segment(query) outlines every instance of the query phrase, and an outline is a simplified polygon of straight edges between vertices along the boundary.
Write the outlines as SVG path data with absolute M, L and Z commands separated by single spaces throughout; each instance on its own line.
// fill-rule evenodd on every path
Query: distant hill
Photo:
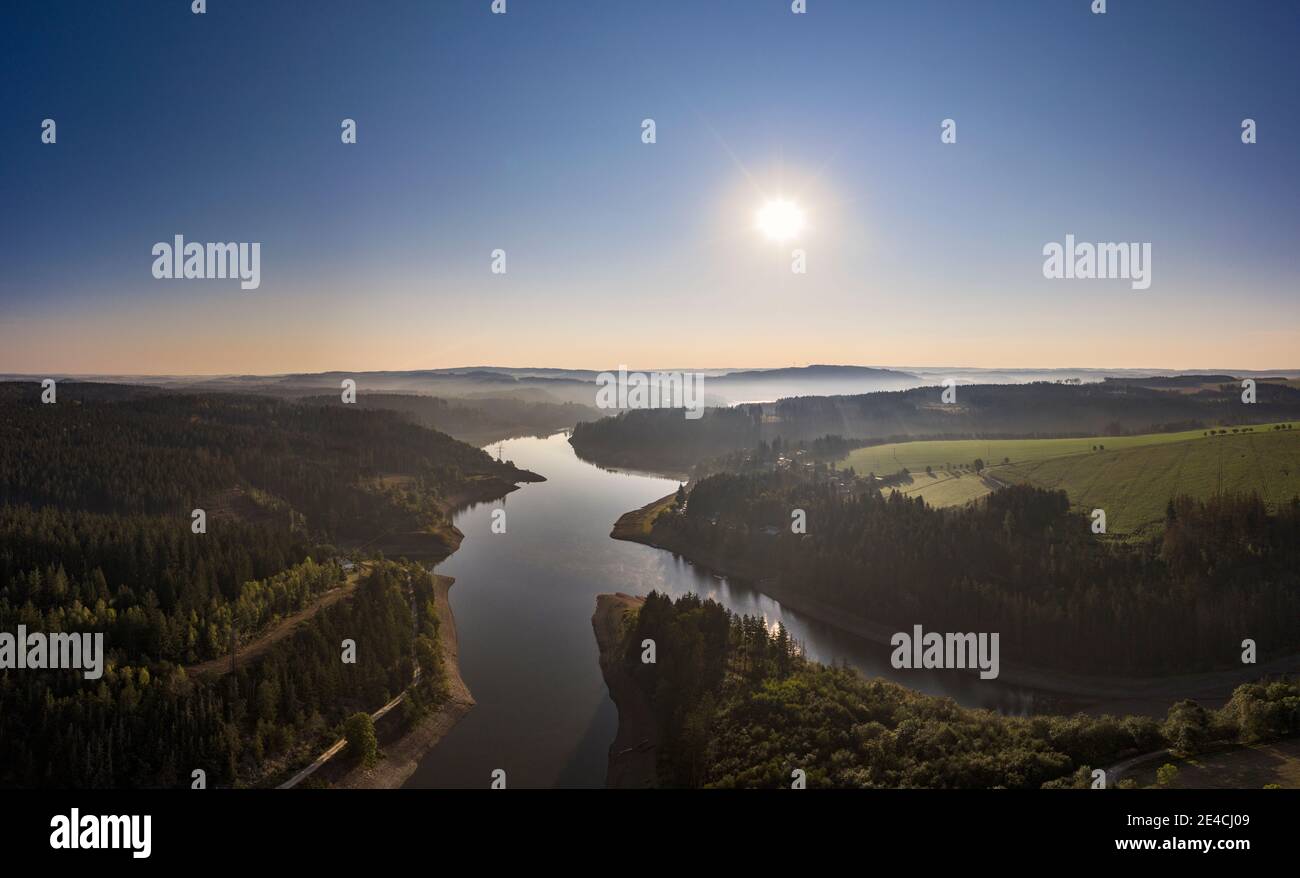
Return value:
M 1028 438 L 1125 435 L 1300 420 L 1300 387 L 1260 383 L 1255 405 L 1243 405 L 1238 390 L 1211 388 L 1189 393 L 1180 388 L 1160 389 L 1120 382 L 1075 384 L 970 385 L 957 387 L 955 404 L 942 404 L 940 387 L 841 396 L 785 398 L 776 402 L 707 410 L 700 420 L 688 420 L 675 410 L 643 410 L 578 425 L 571 440 L 577 453 L 591 461 L 608 466 L 636 466 L 685 471 L 705 459 L 775 439 L 810 440 L 829 435 L 872 441 L 917 439 Z
M 913 381 L 920 380 L 916 374 L 892 369 L 846 365 L 811 365 L 804 367 L 791 367 L 730 372 L 712 379 L 713 381 L 724 383 L 739 381 L 806 379 L 850 379 L 895 378 Z
M 322 405 L 249 394 L 185 394 L 71 381 L 57 384 L 57 405 L 42 404 L 40 386 L 29 381 L 0 384 L 0 510 L 51 510 L 114 527 L 123 520 L 172 539 L 195 508 L 210 509 L 213 522 L 228 516 L 260 531 L 232 535 L 235 544 L 250 543 L 249 551 L 265 549 L 263 575 L 282 569 L 291 545 L 310 542 L 422 557 L 446 557 L 461 538 L 451 523 L 453 510 L 462 504 L 502 496 L 522 482 L 540 478 L 396 412 L 364 405 Z M 221 574 L 231 598 L 246 573 L 231 559 Z M 266 516 L 274 516 L 279 527 L 265 527 Z M 262 542 L 281 542 L 268 550 Z
M 1283 369 L 1263 372 L 1216 370 L 1158 372 L 1134 369 L 992 369 L 953 367 L 888 367 L 824 364 L 770 368 L 679 368 L 633 364 L 630 368 L 645 372 L 686 372 L 702 375 L 705 404 L 714 407 L 804 397 L 850 396 L 939 385 L 949 379 L 961 386 L 1044 383 L 1124 385 L 1195 393 L 1237 383 L 1244 377 L 1253 377 L 1260 383 L 1299 385 L 1300 371 Z M 522 401 L 595 406 L 598 375 L 619 369 L 615 364 L 603 370 L 478 365 L 435 369 L 351 371 L 347 370 L 271 375 L 181 376 L 48 376 L 61 380 L 96 381 L 158 387 L 179 391 L 255 393 L 289 399 L 338 392 L 343 379 L 355 380 L 360 393 L 417 394 L 451 400 L 489 397 L 511 397 Z M 45 376 L 7 376 L 28 382 Z
M 1238 379 L 1233 375 L 1221 374 L 1188 374 L 1184 375 L 1137 377 L 1108 377 L 1104 379 L 1107 383 L 1126 384 L 1137 386 L 1157 388 L 1187 388 L 1216 387 L 1220 385 L 1238 383 Z
M 572 428 L 577 422 L 600 417 L 602 413 L 595 408 L 574 403 L 554 403 L 544 391 L 533 389 L 521 392 L 522 398 L 503 392 L 489 392 L 452 400 L 416 394 L 386 393 L 364 393 L 358 395 L 355 404 L 359 408 L 383 409 L 400 412 L 416 423 L 442 432 L 467 443 L 481 446 L 503 439 L 526 435 L 545 435 Z M 301 401 L 336 406 L 344 405 L 336 394 L 316 397 L 304 397 Z M 540 397 L 542 401 L 531 401 L 527 397 Z
M 704 382 L 705 395 L 711 404 L 733 404 L 741 402 L 764 402 L 793 396 L 827 396 L 902 389 L 920 386 L 925 382 L 915 374 L 888 369 L 847 365 L 812 365 L 804 367 L 738 371 L 707 378 Z

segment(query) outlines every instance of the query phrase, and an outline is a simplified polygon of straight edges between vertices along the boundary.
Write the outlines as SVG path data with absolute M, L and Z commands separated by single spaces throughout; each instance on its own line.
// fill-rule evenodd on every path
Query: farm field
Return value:
M 978 457 L 989 465 L 1000 464 L 1007 458 L 1017 464 L 1040 459 L 1093 454 L 1093 446 L 1102 445 L 1107 451 L 1207 438 L 1203 429 L 1182 432 L 1058 439 L 960 440 L 926 440 L 896 443 L 855 449 L 837 465 L 841 468 L 853 467 L 860 475 L 873 472 L 879 475 L 896 472 L 904 466 L 913 471 L 930 466 L 936 470 L 958 464 L 969 465 Z M 1273 431 L 1274 423 L 1249 426 L 1255 434 Z
M 1105 508 L 1109 532 L 1135 532 L 1161 522 L 1168 499 L 1178 493 L 1204 498 L 1219 491 L 1257 493 L 1273 508 L 1300 494 L 1300 433 L 1293 430 L 1222 435 L 1174 443 L 1145 445 L 1119 450 L 1030 461 L 996 468 L 993 474 L 1003 482 L 1026 482 L 1043 487 L 1065 489 L 1074 505 L 1085 510 Z
M 1110 533 L 1135 532 L 1160 523 L 1169 497 L 1182 493 L 1204 498 L 1219 490 L 1257 493 L 1273 507 L 1300 494 L 1300 431 L 1275 429 L 1272 424 L 1244 428 L 1247 432 L 1206 435 L 1205 430 L 1131 436 L 1048 439 L 920 441 L 857 449 L 838 465 L 858 472 L 893 473 L 906 466 L 913 480 L 897 488 L 905 494 L 923 496 L 933 506 L 958 505 L 985 495 L 999 484 L 1022 483 L 1066 490 L 1075 506 L 1082 509 L 1105 508 Z M 986 466 L 984 479 L 969 470 L 975 458 L 981 458 Z

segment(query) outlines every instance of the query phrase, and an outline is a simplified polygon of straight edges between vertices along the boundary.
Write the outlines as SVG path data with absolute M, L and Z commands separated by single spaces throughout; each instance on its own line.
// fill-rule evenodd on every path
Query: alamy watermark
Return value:
M 999 633 L 923 633 L 922 626 L 917 624 L 911 633 L 901 632 L 893 634 L 889 644 L 895 648 L 890 659 L 894 669 L 980 669 L 980 679 L 996 679 L 999 674 Z
M 257 289 L 260 285 L 260 242 L 246 243 L 186 243 L 182 235 L 175 235 L 173 243 L 157 242 L 150 251 L 155 258 L 152 268 L 153 277 L 157 279 L 241 279 L 240 287 L 245 290 Z
M 630 372 L 621 364 L 617 373 L 603 372 L 597 376 L 596 407 L 604 409 L 684 408 L 687 420 L 701 418 L 704 410 L 703 373 L 671 372 Z
M 134 859 L 148 859 L 151 853 L 151 815 L 105 815 L 83 814 L 76 808 L 72 808 L 69 815 L 55 815 L 51 820 L 50 847 L 56 850 L 122 849 L 131 851 Z
M 1043 277 L 1050 279 L 1131 279 L 1131 289 L 1146 290 L 1151 286 L 1151 242 L 1105 243 L 1076 242 L 1074 234 L 1066 234 L 1064 243 L 1050 242 L 1044 245 L 1042 253 L 1046 258 L 1043 265 Z
M 103 633 L 29 633 L 25 625 L 18 625 L 17 634 L 0 631 L 0 670 L 43 669 L 80 669 L 87 680 L 96 680 L 102 676 L 104 658 Z

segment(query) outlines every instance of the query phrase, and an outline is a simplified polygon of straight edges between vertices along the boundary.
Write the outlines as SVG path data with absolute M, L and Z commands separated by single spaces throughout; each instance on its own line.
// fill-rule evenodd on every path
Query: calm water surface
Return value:
M 563 433 L 546 438 L 524 438 L 503 442 L 503 457 L 547 477 L 547 482 L 526 485 L 499 501 L 464 510 L 455 519 L 465 538 L 461 548 L 436 570 L 457 580 L 449 594 L 459 635 L 461 672 L 478 703 L 424 759 L 406 786 L 487 788 L 494 769 L 505 769 L 509 787 L 603 787 L 608 749 L 617 729 L 617 713 L 602 679 L 591 621 L 597 594 L 608 592 L 682 594 L 692 592 L 714 599 L 738 613 L 765 616 L 770 626 L 782 622 L 812 659 L 826 663 L 846 663 L 872 675 L 885 676 L 927 693 L 951 696 L 963 704 L 1019 713 L 1028 710 L 1033 696 L 1024 690 L 978 681 L 974 674 L 895 671 L 888 663 L 890 649 L 799 614 L 744 585 L 717 578 L 662 550 L 609 538 L 610 529 L 620 515 L 676 490 L 676 481 L 605 470 L 577 459 Z M 491 513 L 496 507 L 507 510 L 507 534 L 491 533 Z

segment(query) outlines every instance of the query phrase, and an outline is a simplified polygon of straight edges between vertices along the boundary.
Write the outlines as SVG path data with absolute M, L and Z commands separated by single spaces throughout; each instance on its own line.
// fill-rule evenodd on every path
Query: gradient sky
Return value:
M 1025 0 L 1021 2 L 808 0 L 808 15 L 791 15 L 787 0 L 509 0 L 506 16 L 489 14 L 489 0 L 386 0 L 382 3 L 209 0 L 207 15 L 191 15 L 188 0 L 16 2 L 0 10 L 0 371 L 31 373 L 232 373 L 427 368 L 477 364 L 605 368 L 620 363 L 682 367 L 795 365 L 819 362 L 1010 367 L 1297 368 L 1300 349 L 1300 5 L 1248 0 L 1110 0 L 1108 15 L 1090 15 L 1089 0 Z M 179 233 L 191 241 L 261 241 L 261 289 L 243 292 L 235 281 L 155 281 L 150 247 Z M 1153 284 L 1143 292 L 1122 281 L 1044 280 L 1042 246 L 1070 233 L 1080 240 L 1152 242 Z M 754 215 L 766 196 L 794 197 L 809 214 L 807 275 L 790 273 L 788 251 L 754 232 Z M 340 119 L 357 119 L 358 145 L 340 144 Z M 1240 143 L 1242 118 L 1258 120 L 1259 144 Z M 508 275 L 490 274 L 490 252 L 508 251 Z M 940 144 L 941 119 L 957 120 L 958 143 Z M 57 120 L 58 144 L 39 142 L 44 117 Z M 659 142 L 642 145 L 640 121 L 655 118 Z

